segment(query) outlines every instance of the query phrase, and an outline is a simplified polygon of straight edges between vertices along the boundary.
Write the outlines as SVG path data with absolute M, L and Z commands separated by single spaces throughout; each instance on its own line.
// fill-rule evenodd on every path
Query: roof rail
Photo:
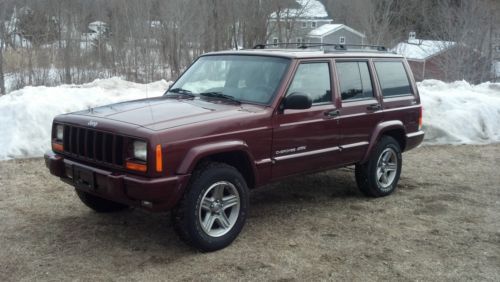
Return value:
M 308 48 L 307 43 L 273 43 L 269 44 L 258 44 L 253 47 L 253 49 L 266 49 L 266 47 L 272 47 L 285 46 L 289 46 L 293 45 L 300 49 L 304 49 Z
M 368 49 L 383 52 L 387 52 L 387 48 L 385 46 L 375 45 L 351 44 L 342 44 L 320 43 L 272 43 L 270 44 L 258 44 L 253 47 L 253 49 L 266 49 L 266 47 L 273 47 L 286 46 L 284 47 L 292 46 L 296 46 L 296 48 L 302 49 L 324 47 L 333 47 L 333 50 L 326 50 L 329 51 L 342 51 L 353 50 L 347 47 L 355 47 L 352 49 Z

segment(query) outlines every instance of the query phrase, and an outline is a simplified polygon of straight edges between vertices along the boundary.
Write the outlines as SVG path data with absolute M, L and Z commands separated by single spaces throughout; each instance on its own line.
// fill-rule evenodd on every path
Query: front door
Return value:
M 332 87 L 331 65 L 330 61 L 314 61 L 312 62 L 302 62 L 297 66 L 294 77 L 288 88 L 286 95 L 296 92 L 306 93 L 312 98 L 313 104 L 310 109 L 302 110 L 293 110 L 287 109 L 274 115 L 273 120 L 273 134 L 272 157 L 273 165 L 272 172 L 273 180 L 295 174 L 310 171 L 319 170 L 334 165 L 338 153 L 339 131 L 338 120 L 338 110 L 333 102 Z

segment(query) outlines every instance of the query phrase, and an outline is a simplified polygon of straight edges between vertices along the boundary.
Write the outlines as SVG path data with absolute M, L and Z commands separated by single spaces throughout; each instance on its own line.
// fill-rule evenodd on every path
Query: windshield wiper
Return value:
M 241 102 L 234 97 L 230 95 L 224 94 L 221 92 L 204 92 L 199 95 L 202 96 L 213 98 L 219 98 L 227 100 L 240 104 Z
M 165 94 L 165 96 L 172 96 L 177 98 L 181 95 L 191 98 L 195 97 L 195 96 L 192 92 L 192 91 L 181 88 L 172 88 L 174 89 L 169 89 Z M 168 93 L 172 93 L 179 94 L 174 96 L 172 95 L 168 95 Z

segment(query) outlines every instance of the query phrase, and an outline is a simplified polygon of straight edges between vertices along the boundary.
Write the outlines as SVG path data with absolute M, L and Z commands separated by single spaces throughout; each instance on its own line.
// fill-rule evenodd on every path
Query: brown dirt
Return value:
M 201 254 L 183 245 L 175 235 L 167 214 L 152 214 L 138 210 L 109 215 L 96 214 L 81 204 L 71 188 L 48 173 L 41 159 L 16 160 L 0 162 L 0 281 L 37 280 L 191 280 L 406 280 L 500 280 L 500 145 L 483 146 L 444 146 L 422 147 L 404 154 L 404 168 L 398 191 L 389 197 L 374 199 L 365 198 L 356 189 L 352 168 L 348 168 L 295 178 L 254 191 L 251 195 L 251 209 L 247 223 L 239 237 L 229 248 L 213 253 Z

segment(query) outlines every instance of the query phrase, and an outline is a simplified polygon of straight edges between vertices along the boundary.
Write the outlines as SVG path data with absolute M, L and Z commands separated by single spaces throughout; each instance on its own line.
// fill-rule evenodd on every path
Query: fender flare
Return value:
M 256 176 L 256 171 L 255 162 L 253 157 L 250 153 L 249 148 L 245 141 L 237 140 L 231 140 L 229 141 L 225 141 L 205 144 L 194 147 L 189 150 L 186 154 L 183 160 L 179 166 L 176 172 L 178 174 L 190 174 L 194 169 L 198 162 L 203 158 L 215 154 L 236 151 L 244 153 L 250 162 L 250 165 L 252 169 L 253 175 Z
M 393 120 L 389 121 L 385 121 L 378 124 L 377 125 L 373 131 L 370 140 L 369 145 L 366 151 L 364 156 L 360 162 L 361 164 L 366 162 L 370 156 L 370 155 L 378 141 L 381 136 L 386 132 L 390 130 L 399 129 L 401 129 L 406 135 L 406 131 L 403 123 L 399 120 Z

